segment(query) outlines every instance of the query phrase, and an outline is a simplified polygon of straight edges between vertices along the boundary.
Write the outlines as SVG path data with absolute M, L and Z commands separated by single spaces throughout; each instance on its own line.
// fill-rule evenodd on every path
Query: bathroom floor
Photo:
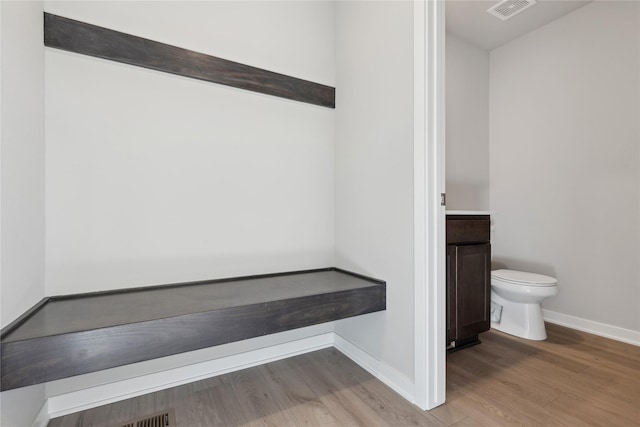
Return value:
M 465 350 L 450 354 L 447 361 L 447 404 L 434 410 L 439 419 L 454 423 L 460 421 L 456 426 L 469 425 L 504 426 L 519 425 L 567 426 L 640 426 L 640 347 L 627 344 L 547 323 L 546 327 L 548 336 L 547 341 L 530 341 L 493 331 L 481 335 L 482 344 Z M 441 413 L 447 413 L 448 419 Z
M 440 426 L 507 426 L 522 425 L 557 426 L 640 426 L 640 347 L 614 341 L 547 323 L 548 340 L 540 342 L 523 340 L 495 331 L 481 334 L 482 344 L 449 354 L 447 360 L 447 403 L 429 412 L 424 412 L 410 404 L 338 351 L 330 348 L 131 399 L 52 420 L 48 426 L 93 426 L 114 427 L 162 411 L 174 409 L 177 426 L 252 425 L 367 426 L 431 425 Z

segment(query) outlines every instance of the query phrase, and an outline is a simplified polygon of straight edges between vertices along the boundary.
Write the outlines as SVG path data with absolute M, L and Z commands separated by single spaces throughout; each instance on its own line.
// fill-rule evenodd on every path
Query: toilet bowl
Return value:
M 557 279 L 551 277 L 533 273 L 502 269 L 491 272 L 491 299 L 492 303 L 491 328 L 519 337 L 532 340 L 543 340 L 547 338 L 540 302 L 558 293 Z

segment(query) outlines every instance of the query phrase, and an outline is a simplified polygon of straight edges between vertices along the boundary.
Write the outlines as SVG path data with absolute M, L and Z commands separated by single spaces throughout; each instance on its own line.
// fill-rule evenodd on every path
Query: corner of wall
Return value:
M 334 333 L 334 347 L 340 351 L 360 366 L 400 395 L 409 402 L 414 403 L 414 397 L 415 389 L 413 381 L 397 370 L 383 361 L 379 360 L 350 341 L 346 339 L 337 333 Z
M 26 2 L 0 2 L 0 114 L 2 125 L 0 137 L 1 152 L 0 165 L 1 172 L 0 189 L 0 246 L 2 253 L 0 267 L 1 325 L 7 325 L 44 296 L 44 230 L 45 200 L 44 159 L 45 154 L 44 133 L 44 55 L 42 21 L 44 1 L 30 1 Z M 7 427 L 22 427 L 30 425 L 46 425 L 48 414 L 46 404 L 45 385 L 41 384 L 0 393 L 0 425 Z
M 46 400 L 43 404 L 32 425 L 32 427 L 47 427 L 50 420 L 48 404 L 48 400 Z
M 7 391 L 0 392 L 0 425 L 7 427 L 46 426 L 48 419 L 48 412 L 45 388 L 45 384 L 39 384 L 31 386 Z

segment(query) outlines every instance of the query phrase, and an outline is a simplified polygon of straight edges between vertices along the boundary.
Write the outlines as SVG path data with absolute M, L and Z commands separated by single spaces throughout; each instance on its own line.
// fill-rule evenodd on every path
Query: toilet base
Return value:
M 492 301 L 502 306 L 502 314 L 499 322 L 491 321 L 491 328 L 499 331 L 525 339 L 541 341 L 547 338 L 541 307 L 539 303 L 519 303 L 511 301 L 507 301 L 492 291 L 491 296 Z

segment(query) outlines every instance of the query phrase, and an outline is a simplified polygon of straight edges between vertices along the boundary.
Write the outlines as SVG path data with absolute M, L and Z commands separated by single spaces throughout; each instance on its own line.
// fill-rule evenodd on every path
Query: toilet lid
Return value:
M 495 278 L 510 282 L 525 284 L 531 286 L 551 286 L 557 284 L 557 279 L 544 275 L 526 272 L 503 269 L 492 271 L 491 275 Z

